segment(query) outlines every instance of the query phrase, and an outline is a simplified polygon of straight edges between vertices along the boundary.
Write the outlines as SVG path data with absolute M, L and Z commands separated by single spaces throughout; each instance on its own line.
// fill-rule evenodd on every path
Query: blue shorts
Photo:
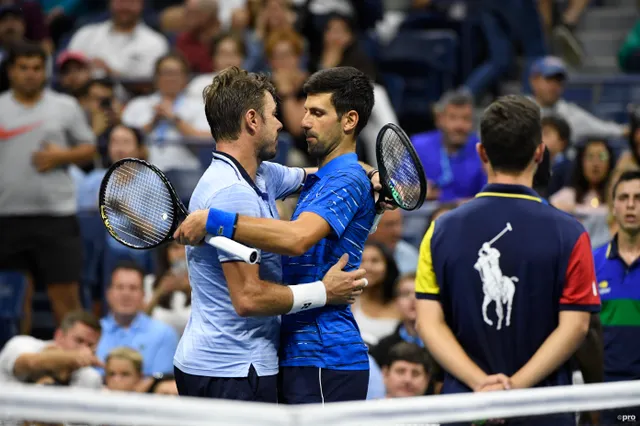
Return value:
M 286 404 L 301 404 L 366 400 L 369 378 L 369 370 L 337 370 L 323 369 L 316 367 L 280 367 L 279 402 Z
M 185 373 L 174 366 L 174 372 L 179 395 L 183 396 L 212 398 L 245 401 L 278 403 L 278 398 L 277 385 L 278 379 L 277 375 L 265 376 L 258 376 L 253 366 L 250 366 L 247 377 L 234 378 L 198 376 Z

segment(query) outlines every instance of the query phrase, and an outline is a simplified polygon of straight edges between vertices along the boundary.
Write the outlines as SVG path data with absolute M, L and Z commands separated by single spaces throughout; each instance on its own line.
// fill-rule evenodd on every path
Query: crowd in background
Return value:
M 625 170 L 640 169 L 640 129 L 633 113 L 627 123 L 608 121 L 564 99 L 563 92 L 571 76 L 569 66 L 578 67 L 585 55 L 574 33 L 581 16 L 590 12 L 587 0 L 569 1 L 562 13 L 555 13 L 555 0 L 404 0 L 65 0 L 0 0 L 0 217 L 22 218 L 27 216 L 72 218 L 59 263 L 52 265 L 37 260 L 52 253 L 35 253 L 32 262 L 0 265 L 7 270 L 2 282 L 24 286 L 13 300 L 19 311 L 17 328 L 0 339 L 0 380 L 106 388 L 114 390 L 176 394 L 172 362 L 177 343 L 190 315 L 190 290 L 184 247 L 172 242 L 150 253 L 123 248 L 106 234 L 98 212 L 98 189 L 108 166 L 125 157 L 145 158 L 165 171 L 186 203 L 214 148 L 201 94 L 217 72 L 231 66 L 270 73 L 279 98 L 278 116 L 283 125 L 276 161 L 296 167 L 310 164 L 300 123 L 304 113 L 303 83 L 313 71 L 338 66 L 352 66 L 364 71 L 375 83 L 376 105 L 358 146 L 361 159 L 373 164 L 376 132 L 387 122 L 399 123 L 407 130 L 426 171 L 429 188 L 427 205 L 417 212 L 388 211 L 364 248 L 362 265 L 367 271 L 368 287 L 351 309 L 371 352 L 371 398 L 415 396 L 438 393 L 443 373 L 432 363 L 416 333 L 414 281 L 420 242 L 431 220 L 475 196 L 487 181 L 475 149 L 478 108 L 500 92 L 501 83 L 516 76 L 543 112 L 543 141 L 549 150 L 553 172 L 549 186 L 537 189 L 550 203 L 583 221 L 595 247 L 608 243 L 615 231 L 610 212 L 610 184 Z M 378 58 L 397 38 L 407 35 L 402 23 L 413 20 L 412 32 L 446 29 L 460 35 L 469 23 L 477 38 L 474 57 L 458 59 L 454 70 L 421 70 L 430 76 L 428 86 L 412 89 L 413 78 L 401 79 Z M 640 28 L 637 24 L 619 51 L 620 69 L 631 72 L 640 70 Z M 293 204 L 280 203 L 281 218 L 290 216 Z M 22 99 L 33 99 L 34 93 L 47 102 L 26 105 Z M 467 55 L 443 42 L 455 57 Z M 416 58 L 431 53 L 414 51 Z

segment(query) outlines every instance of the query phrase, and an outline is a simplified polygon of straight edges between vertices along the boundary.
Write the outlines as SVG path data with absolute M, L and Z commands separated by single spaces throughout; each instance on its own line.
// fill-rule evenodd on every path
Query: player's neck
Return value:
M 349 142 L 343 141 L 332 151 L 326 156 L 320 159 L 318 163 L 318 169 L 324 166 L 334 159 L 342 155 L 355 152 L 355 142 Z
M 120 327 L 127 328 L 130 326 L 137 315 L 137 313 L 132 316 L 133 315 L 125 315 L 115 314 L 114 312 L 113 316 L 115 321 Z
M 216 142 L 216 151 L 222 152 L 233 157 L 245 170 L 254 182 L 255 181 L 258 167 L 260 163 L 255 151 L 246 143 L 240 139 L 239 140 L 227 142 L 225 141 Z
M 490 184 L 519 185 L 524 186 L 531 188 L 533 184 L 533 174 L 527 173 L 520 174 L 516 175 L 508 174 L 497 172 L 493 172 L 488 174 L 487 183 Z
M 635 258 L 640 257 L 640 233 L 632 234 L 619 230 L 617 237 L 618 251 L 622 254 L 631 257 Z

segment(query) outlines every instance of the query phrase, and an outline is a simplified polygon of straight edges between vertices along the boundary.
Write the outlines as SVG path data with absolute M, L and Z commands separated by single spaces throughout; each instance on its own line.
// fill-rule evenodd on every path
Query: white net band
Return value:
M 419 424 L 424 425 L 454 422 L 474 421 L 480 419 L 505 418 L 640 406 L 640 381 L 624 382 L 498 392 L 353 402 L 324 405 L 289 406 L 206 399 L 180 398 L 162 396 L 50 387 L 3 385 L 0 389 L 0 420 L 23 420 L 94 425 L 151 426 L 198 426 L 211 425 L 278 426 L 323 425 L 338 426 Z

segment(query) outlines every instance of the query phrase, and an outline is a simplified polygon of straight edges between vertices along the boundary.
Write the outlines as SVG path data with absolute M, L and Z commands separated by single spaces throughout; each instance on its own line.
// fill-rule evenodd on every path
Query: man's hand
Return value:
M 188 215 L 175 232 L 173 236 L 178 243 L 185 245 L 197 245 L 201 243 L 206 234 L 206 224 L 209 212 L 206 210 L 198 210 Z
M 104 367 L 103 363 L 96 357 L 92 350 L 84 346 L 83 348 L 70 352 L 70 356 L 72 357 L 75 369 L 78 369 L 86 367 Z
M 175 114 L 173 110 L 173 106 L 171 102 L 167 100 L 163 100 L 162 102 L 155 106 L 156 116 L 160 118 L 166 119 L 172 121 L 176 118 Z
M 476 392 L 490 391 L 501 390 L 508 390 L 512 388 L 512 384 L 510 378 L 503 374 L 499 373 L 500 374 L 489 375 L 487 376 L 475 386 L 474 385 L 473 391 Z
M 364 277 L 366 272 L 363 268 L 348 273 L 342 270 L 348 264 L 349 254 L 343 254 L 339 261 L 331 267 L 322 280 L 325 285 L 327 294 L 327 304 L 351 304 L 355 302 L 355 297 L 361 294 L 368 283 Z
M 64 155 L 67 150 L 56 144 L 48 142 L 45 142 L 40 151 L 35 152 L 32 156 L 32 162 L 37 171 L 41 173 L 47 172 L 64 164 Z
M 380 182 L 380 174 L 377 170 L 370 178 L 371 184 L 375 193 L 375 201 L 377 202 L 380 196 L 380 192 L 382 191 L 382 185 Z M 382 202 L 381 205 L 384 210 L 394 210 L 399 207 L 389 199 L 385 199 L 386 202 Z

